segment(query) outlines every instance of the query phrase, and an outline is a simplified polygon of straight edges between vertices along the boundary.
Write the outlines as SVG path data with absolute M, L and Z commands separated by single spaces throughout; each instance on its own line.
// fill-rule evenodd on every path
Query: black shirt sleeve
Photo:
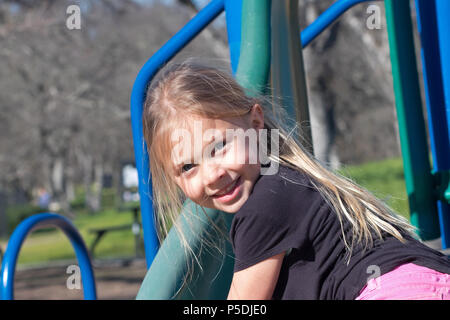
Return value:
M 234 271 L 236 272 L 244 269 L 273 256 L 291 249 L 291 243 L 286 236 L 290 231 L 288 226 L 279 222 L 268 214 L 271 212 L 274 216 L 278 213 L 269 207 L 265 210 L 257 212 L 255 211 L 248 211 L 246 215 L 242 215 L 236 220 L 233 241 L 233 247 L 235 255 L 235 262 Z
M 294 248 L 298 249 L 307 244 L 309 237 L 308 227 L 304 222 L 311 219 L 304 219 L 320 202 L 318 193 L 304 187 L 304 181 L 298 181 L 300 184 L 294 184 L 284 179 L 279 175 L 263 176 L 257 182 L 249 198 L 240 210 L 236 213 L 231 226 L 230 235 L 235 256 L 234 272 L 242 270 L 271 257 Z M 293 197 L 302 197 L 303 201 L 301 206 L 292 201 Z

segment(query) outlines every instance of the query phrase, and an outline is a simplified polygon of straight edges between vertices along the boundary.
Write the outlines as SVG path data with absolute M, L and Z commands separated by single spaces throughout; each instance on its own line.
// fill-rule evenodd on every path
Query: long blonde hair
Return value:
M 350 179 L 325 167 L 300 144 L 301 138 L 296 135 L 297 130 L 288 130 L 287 116 L 280 107 L 275 107 L 270 98 L 249 96 L 229 74 L 213 68 L 191 63 L 181 63 L 167 68 L 158 79 L 154 80 L 148 90 L 143 115 L 144 135 L 148 148 L 153 189 L 153 203 L 158 218 L 159 234 L 162 240 L 179 216 L 185 197 L 171 177 L 169 162 L 170 132 L 183 124 L 183 117 L 187 114 L 217 119 L 244 116 L 256 102 L 264 108 L 265 128 L 269 130 L 279 129 L 279 149 L 278 156 L 273 154 L 269 156 L 271 160 L 300 171 L 309 177 L 313 185 L 321 194 L 326 202 L 336 214 L 341 224 L 342 238 L 346 247 L 348 262 L 356 245 L 361 245 L 365 250 L 373 245 L 374 235 L 381 240 L 386 234 L 391 235 L 401 241 L 405 241 L 404 235 L 414 235 L 413 228 L 406 219 L 398 215 L 382 201 Z M 351 235 L 345 235 L 345 221 L 351 224 Z

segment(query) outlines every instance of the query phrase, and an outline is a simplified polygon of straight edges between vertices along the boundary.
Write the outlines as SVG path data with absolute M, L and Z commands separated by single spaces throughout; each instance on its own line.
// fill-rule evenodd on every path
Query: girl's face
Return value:
M 258 157 L 258 133 L 264 126 L 264 118 L 262 109 L 259 105 L 255 105 L 249 114 L 242 117 L 223 120 L 202 118 L 198 117 L 193 118 L 188 129 L 180 129 L 176 134 L 172 133 L 172 140 L 174 144 L 171 155 L 171 159 L 174 170 L 174 180 L 188 198 L 204 207 L 216 209 L 230 213 L 236 213 L 247 200 L 260 173 L 261 166 Z

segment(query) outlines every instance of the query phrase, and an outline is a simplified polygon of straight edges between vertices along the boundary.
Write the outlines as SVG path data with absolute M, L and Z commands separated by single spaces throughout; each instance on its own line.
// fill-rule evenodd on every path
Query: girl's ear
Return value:
M 250 126 L 255 129 L 263 129 L 264 127 L 264 114 L 262 108 L 259 104 L 255 104 L 252 108 L 249 117 L 250 115 Z

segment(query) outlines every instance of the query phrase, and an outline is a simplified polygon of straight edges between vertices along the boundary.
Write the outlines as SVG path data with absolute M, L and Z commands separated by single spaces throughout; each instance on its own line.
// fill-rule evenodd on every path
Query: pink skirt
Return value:
M 416 265 L 412 263 L 408 263 L 400 266 L 389 272 L 376 278 L 370 279 L 360 293 L 356 300 L 450 300 L 450 274 L 444 274 L 428 268 Z

